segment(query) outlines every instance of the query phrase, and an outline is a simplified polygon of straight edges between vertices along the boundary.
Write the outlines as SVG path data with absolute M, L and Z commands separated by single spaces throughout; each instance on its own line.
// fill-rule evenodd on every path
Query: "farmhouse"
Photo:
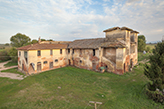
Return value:
M 109 72 L 112 72 L 116 74 L 120 74 L 120 75 L 124 73 L 137 64 L 138 56 L 137 48 L 138 42 L 138 32 L 126 27 L 115 27 L 102 31 L 105 32 L 105 38 L 85 39 L 79 40 L 75 40 L 72 42 L 68 42 L 64 41 L 60 42 L 54 41 L 40 41 L 39 39 L 38 43 L 29 45 L 23 47 L 17 48 L 18 52 L 18 69 L 23 72 L 30 74 L 36 73 L 52 69 L 63 67 L 69 65 L 70 65 L 90 70 L 101 71 L 104 69 Z

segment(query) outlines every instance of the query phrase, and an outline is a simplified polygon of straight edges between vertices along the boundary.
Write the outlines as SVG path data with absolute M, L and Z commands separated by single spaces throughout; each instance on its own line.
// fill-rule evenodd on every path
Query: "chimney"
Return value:
M 41 41 L 41 40 L 39 36 L 38 42 L 40 45 Z

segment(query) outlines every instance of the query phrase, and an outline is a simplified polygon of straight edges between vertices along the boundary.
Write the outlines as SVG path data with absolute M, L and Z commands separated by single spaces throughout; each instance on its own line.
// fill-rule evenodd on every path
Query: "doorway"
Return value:
M 124 62 L 124 72 L 126 72 L 126 64 Z
M 52 69 L 53 67 L 53 62 L 50 62 L 49 64 L 49 68 Z
M 22 64 L 22 71 L 24 71 L 24 64 Z
M 95 72 L 96 68 L 96 63 L 92 62 L 92 70 L 94 70 Z
M 38 62 L 37 65 L 37 71 L 41 71 L 41 62 Z
M 68 63 L 70 66 L 71 64 L 71 62 L 69 58 Z

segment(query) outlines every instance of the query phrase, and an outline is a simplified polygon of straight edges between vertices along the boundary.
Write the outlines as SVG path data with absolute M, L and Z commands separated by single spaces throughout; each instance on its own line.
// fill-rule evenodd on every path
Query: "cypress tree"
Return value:
M 144 74 L 148 77 L 151 82 L 152 80 L 152 83 L 150 89 L 150 90 L 155 91 L 156 89 L 160 89 L 162 91 L 164 88 L 164 42 L 160 43 L 159 43 L 155 46 L 155 50 L 154 48 L 153 51 L 152 56 L 151 54 L 149 58 L 150 60 L 150 64 L 146 64 L 144 71 Z

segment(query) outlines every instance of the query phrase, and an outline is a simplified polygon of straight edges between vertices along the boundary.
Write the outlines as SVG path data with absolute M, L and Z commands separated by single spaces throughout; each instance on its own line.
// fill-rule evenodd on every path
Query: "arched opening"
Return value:
M 30 63 L 29 71 L 30 73 L 35 72 L 35 64 L 34 63 Z

